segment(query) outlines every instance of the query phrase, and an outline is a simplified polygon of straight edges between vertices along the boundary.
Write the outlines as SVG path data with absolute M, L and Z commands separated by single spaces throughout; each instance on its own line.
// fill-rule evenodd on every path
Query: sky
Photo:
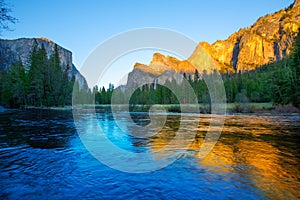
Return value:
M 91 52 L 100 44 L 113 36 L 126 31 L 139 28 L 150 27 L 167 28 L 181 33 L 198 42 L 205 41 L 212 43 L 219 39 L 226 39 L 229 35 L 238 30 L 249 26 L 255 22 L 259 17 L 269 14 L 286 7 L 292 4 L 293 0 L 250 0 L 248 1 L 240 0 L 143 0 L 6 0 L 6 2 L 12 9 L 11 15 L 19 19 L 18 23 L 10 26 L 13 31 L 6 31 L 2 32 L 1 38 L 14 39 L 24 37 L 46 37 L 63 47 L 72 51 L 73 55 L 73 62 L 79 70 Z M 114 72 L 119 71 L 119 74 L 115 73 L 113 77 L 109 74 L 99 82 L 107 86 L 109 81 L 116 84 L 123 74 L 132 70 L 135 60 L 141 62 L 150 63 L 152 51 L 148 51 L 144 54 L 138 53 L 129 56 L 127 60 L 123 58 L 123 65 L 115 65 Z

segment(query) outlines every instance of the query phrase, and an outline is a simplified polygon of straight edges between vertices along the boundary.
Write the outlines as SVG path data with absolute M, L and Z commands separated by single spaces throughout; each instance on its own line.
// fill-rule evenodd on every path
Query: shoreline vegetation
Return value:
M 223 112 L 226 108 L 226 114 L 271 114 L 278 115 L 283 114 L 300 115 L 300 109 L 295 107 L 291 105 L 278 106 L 274 106 L 271 102 L 267 103 L 229 103 L 222 105 L 216 105 L 216 109 L 222 109 Z M 201 104 L 197 105 L 193 104 L 158 104 L 159 106 L 153 108 L 152 105 L 129 105 L 129 112 L 149 112 L 150 107 L 154 111 L 158 111 L 173 113 L 181 113 L 181 109 L 185 110 L 187 114 L 188 113 L 193 113 L 198 106 L 199 110 L 197 113 L 206 114 L 210 114 L 209 109 L 210 111 L 210 104 Z M 74 109 L 90 109 L 94 108 L 101 111 L 111 111 L 111 107 L 112 105 L 108 104 L 98 105 L 100 104 L 84 104 L 80 105 L 73 106 L 49 107 L 25 106 L 20 109 L 32 109 L 53 110 L 70 111 Z M 117 110 L 124 111 L 127 105 L 123 104 L 119 104 L 117 105 L 113 105 L 115 109 Z M 7 108 L 0 106 L 1 112 Z
M 25 70 L 25 67 L 22 62 L 14 64 L 9 72 L 1 71 L 0 76 L 0 105 L 5 105 L 13 108 L 22 107 L 20 108 L 73 109 L 65 106 L 78 105 L 82 104 L 87 105 L 95 103 L 99 108 L 104 105 L 117 104 L 130 104 L 130 111 L 136 112 L 143 111 L 148 111 L 151 106 L 157 104 L 162 105 L 168 112 L 181 112 L 179 103 L 183 106 L 184 110 L 195 109 L 192 104 L 200 104 L 200 113 L 210 113 L 212 100 L 210 97 L 210 91 L 206 83 L 207 80 L 212 84 L 218 84 L 217 70 L 211 73 L 204 71 L 200 73 L 196 69 L 194 74 L 189 74 L 183 73 L 182 83 L 178 82 L 174 79 L 170 80 L 166 80 L 165 85 L 156 84 L 156 82 L 142 85 L 131 93 L 132 88 L 129 85 L 124 91 L 121 87 L 115 88 L 113 84 L 109 84 L 109 88 L 95 86 L 92 88 L 86 89 L 80 88 L 78 83 L 74 77 L 69 77 L 67 73 L 61 71 L 61 64 L 57 46 L 55 46 L 53 55 L 48 58 L 46 52 L 46 48 L 42 45 L 40 49 L 36 44 L 30 59 L 30 65 L 29 70 Z M 290 55 L 279 61 L 275 61 L 251 71 L 238 71 L 235 73 L 227 73 L 221 74 L 227 102 L 228 111 L 239 113 L 281 112 L 286 113 L 299 112 L 300 106 L 300 34 L 298 34 L 295 39 Z M 221 94 L 218 88 L 213 88 L 215 94 Z M 213 110 L 224 109 L 225 105 L 215 109 Z M 114 101 L 111 100 L 114 95 Z M 267 104 L 263 102 L 272 102 Z

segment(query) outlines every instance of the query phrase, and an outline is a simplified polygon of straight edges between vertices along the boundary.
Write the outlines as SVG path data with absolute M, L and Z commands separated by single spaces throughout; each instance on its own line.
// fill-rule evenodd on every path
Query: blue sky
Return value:
M 171 29 L 182 33 L 196 41 L 207 41 L 211 43 L 219 39 L 225 39 L 232 33 L 243 27 L 248 27 L 260 17 L 266 14 L 274 12 L 290 5 L 294 0 L 253 0 L 249 1 L 235 0 L 185 0 L 119 0 L 44 0 L 5 0 L 13 9 L 12 15 L 19 19 L 19 22 L 11 27 L 15 31 L 4 31 L 0 37 L 13 39 L 23 37 L 31 37 L 42 36 L 50 39 L 73 52 L 73 61 L 75 65 L 79 69 L 91 51 L 97 47 L 102 42 L 114 35 L 132 29 L 147 27 L 157 27 Z M 128 71 L 133 66 L 127 66 L 123 69 Z M 151 58 L 141 60 L 149 62 Z

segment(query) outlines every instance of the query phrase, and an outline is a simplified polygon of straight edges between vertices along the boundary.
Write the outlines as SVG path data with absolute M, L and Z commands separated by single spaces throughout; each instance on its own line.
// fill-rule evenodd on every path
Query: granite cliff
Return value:
M 49 57 L 53 54 L 55 43 L 47 38 L 21 38 L 14 40 L 0 39 L 0 70 L 10 71 L 11 65 L 17 63 L 20 59 L 26 70 L 30 69 L 29 68 L 30 62 L 30 57 L 32 53 L 35 42 L 40 48 L 43 44 Z M 58 45 L 58 49 L 61 67 L 62 71 L 68 74 L 68 76 L 70 79 L 74 76 L 79 84 L 80 88 L 88 88 L 87 83 L 85 79 L 75 67 L 72 62 L 72 52 Z
M 298 34 L 300 26 L 300 0 L 296 0 L 292 5 L 275 13 L 266 15 L 260 18 L 251 26 L 247 28 L 241 29 L 234 33 L 224 40 L 219 40 L 212 44 L 205 42 L 200 42 L 190 57 L 186 60 L 181 61 L 171 56 L 165 56 L 159 53 L 155 53 L 152 60 L 149 65 L 136 63 L 133 70 L 128 76 L 128 81 L 127 85 L 130 87 L 135 84 L 138 84 L 156 79 L 160 82 L 164 83 L 168 79 L 174 79 L 180 82 L 181 78 L 177 74 L 181 74 L 185 73 L 191 75 L 195 74 L 195 68 L 192 66 L 197 66 L 200 73 L 203 71 L 212 72 L 210 61 L 215 64 L 219 71 L 224 73 L 231 72 L 246 71 L 255 69 L 258 67 L 271 62 L 281 60 L 290 53 L 290 48 L 296 35 Z M 213 59 L 207 59 L 208 54 Z M 166 77 L 167 73 L 170 77 Z
M 277 61 L 280 60 L 290 53 L 290 48 L 293 42 L 294 37 L 297 35 L 300 27 L 300 0 L 296 0 L 290 7 L 281 10 L 273 14 L 269 14 L 260 18 L 251 26 L 247 28 L 241 29 L 237 32 L 234 33 L 225 40 L 219 40 L 211 45 L 206 42 L 200 42 L 199 45 L 207 51 L 215 61 L 220 71 L 225 72 L 246 71 L 255 69 L 255 68 L 273 61 Z M 197 64 L 201 66 L 201 57 L 198 53 L 199 46 L 194 52 L 188 60 L 193 64 Z
M 134 69 L 138 69 L 142 71 L 158 75 L 163 73 L 167 71 L 173 70 L 178 73 L 194 73 L 195 69 L 192 64 L 191 64 L 186 60 L 181 61 L 176 58 L 169 56 L 165 56 L 159 53 L 155 53 L 153 56 L 152 60 L 149 65 L 141 64 L 142 63 L 137 63 L 134 65 Z

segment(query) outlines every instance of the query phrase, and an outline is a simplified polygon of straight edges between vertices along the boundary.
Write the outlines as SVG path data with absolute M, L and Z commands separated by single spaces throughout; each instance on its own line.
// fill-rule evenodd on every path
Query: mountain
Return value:
M 255 69 L 260 66 L 274 61 L 278 61 L 289 55 L 292 44 L 295 37 L 299 31 L 300 25 L 300 0 L 296 0 L 292 5 L 273 14 L 269 14 L 260 18 L 250 27 L 241 29 L 234 33 L 224 40 L 219 40 L 212 44 L 205 42 L 200 42 L 190 57 L 186 60 L 181 61 L 171 56 L 165 56 L 159 53 L 155 53 L 152 60 L 149 65 L 139 63 L 135 63 L 133 71 L 129 73 L 127 85 L 130 87 L 137 84 L 141 84 L 146 81 L 153 81 L 156 79 L 160 82 L 164 83 L 168 79 L 174 79 L 180 82 L 181 79 L 179 75 L 185 73 L 193 76 L 195 72 L 194 66 L 200 67 L 199 74 L 203 71 L 212 72 L 209 62 L 214 62 L 220 72 L 226 73 L 231 72 L 246 71 Z M 208 53 L 213 60 L 210 61 L 206 58 Z M 170 75 L 172 77 L 166 77 L 166 74 Z
M 170 56 L 165 56 L 159 53 L 155 53 L 152 60 L 149 65 L 139 63 L 135 63 L 133 71 L 128 74 L 128 78 L 127 87 L 131 88 L 137 85 L 142 85 L 145 83 L 151 83 L 156 79 L 158 84 L 164 84 L 167 80 L 171 81 L 175 79 L 177 83 L 182 83 L 183 73 L 194 74 L 195 70 L 193 66 L 186 60 L 182 61 Z
M 135 64 L 134 69 L 139 69 L 145 72 L 150 72 L 153 74 L 161 74 L 166 71 L 171 70 L 173 70 L 178 73 L 185 73 L 183 72 L 190 73 L 194 73 L 195 71 L 194 67 L 187 61 L 186 60 L 182 61 L 181 61 L 176 58 L 169 56 L 165 56 L 159 53 L 155 53 L 152 60 L 148 66 L 143 64 L 137 63 Z
M 141 69 L 141 66 L 137 66 L 133 71 L 128 74 L 128 78 L 126 86 L 126 88 L 134 88 L 137 86 L 141 86 L 145 84 L 150 84 L 155 82 L 162 85 L 163 84 L 168 80 L 169 81 L 175 80 L 177 83 L 181 83 L 183 79 L 183 75 L 181 73 L 177 73 L 176 71 L 172 69 L 168 70 L 162 69 L 162 71 L 145 71 Z M 160 72 L 162 73 L 157 73 Z
M 201 55 L 199 55 L 199 47 L 204 48 L 211 56 L 215 61 L 220 71 L 224 72 L 245 71 L 252 70 L 259 66 L 266 64 L 270 62 L 280 60 L 290 53 L 290 48 L 294 39 L 298 32 L 300 27 L 300 0 L 296 0 L 289 8 L 281 10 L 273 14 L 270 14 L 260 18 L 250 27 L 243 29 L 238 30 L 240 31 L 234 33 L 225 40 L 219 40 L 211 45 L 206 42 L 200 42 L 194 52 L 188 60 L 193 64 L 201 65 Z
M 44 46 L 48 57 L 50 57 L 54 51 L 55 43 L 47 38 L 21 38 L 14 40 L 0 39 L 0 70 L 10 71 L 12 65 L 17 63 L 21 60 L 22 64 L 24 65 L 26 70 L 29 70 L 30 60 L 35 43 L 39 49 L 43 44 Z M 79 88 L 88 88 L 87 83 L 85 79 L 75 67 L 72 62 L 72 52 L 58 45 L 58 52 L 60 60 L 61 68 L 63 72 L 68 74 L 69 80 L 74 76 L 79 84 Z

